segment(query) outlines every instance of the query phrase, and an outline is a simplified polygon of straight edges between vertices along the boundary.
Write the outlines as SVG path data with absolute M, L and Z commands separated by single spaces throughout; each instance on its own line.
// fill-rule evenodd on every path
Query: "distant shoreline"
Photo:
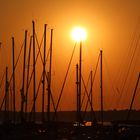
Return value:
M 109 111 L 104 111 L 104 121 L 109 121 L 122 120 L 126 120 L 127 115 L 128 111 L 129 110 L 107 110 Z M 65 121 L 67 122 L 76 121 L 76 111 L 60 111 L 58 112 L 57 113 L 57 121 Z M 129 120 L 140 120 L 140 110 L 132 110 L 130 114 Z M 91 118 L 91 112 L 86 112 L 85 116 L 84 113 L 85 112 L 81 112 L 82 117 L 84 116 L 86 117 L 82 120 L 89 121 L 93 120 L 93 118 Z M 95 111 L 95 113 L 97 121 L 100 121 L 101 119 L 101 112 L 99 111 Z M 41 121 L 41 112 L 36 112 L 36 119 L 37 121 Z M 0 121 L 2 122 L 4 119 L 5 114 L 4 111 L 1 111 L 0 114 Z M 16 112 L 16 120 L 19 121 L 20 121 L 20 112 Z M 12 112 L 7 113 L 9 114 L 8 117 L 9 115 L 9 120 L 12 120 L 12 116 L 13 116 Z M 54 113 L 52 111 L 51 114 L 51 119 Z M 30 113 L 27 113 L 27 118 L 28 118 Z M 45 117 L 47 120 L 47 114 L 45 111 L 46 117 Z

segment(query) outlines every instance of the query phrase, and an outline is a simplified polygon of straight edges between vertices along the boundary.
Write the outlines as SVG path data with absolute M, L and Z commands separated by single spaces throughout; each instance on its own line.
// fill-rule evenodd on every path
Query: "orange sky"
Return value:
M 52 90 L 55 101 L 57 101 L 58 95 L 59 95 L 64 77 L 74 44 L 70 36 L 71 29 L 75 26 L 78 25 L 84 26 L 88 32 L 88 38 L 83 44 L 83 76 L 86 83 L 91 68 L 94 72 L 100 48 L 103 48 L 103 58 L 104 92 L 104 105 L 105 109 L 112 109 L 116 108 L 117 101 L 121 93 L 117 93 L 117 89 L 121 90 L 128 66 L 125 66 L 130 62 L 130 58 L 125 59 L 129 51 L 129 45 L 140 15 L 140 0 L 11 0 L 0 0 L 0 42 L 2 42 L 2 47 L 0 51 L 0 80 L 7 64 L 11 70 L 11 57 L 11 37 L 14 36 L 16 43 L 16 52 L 18 53 L 24 37 L 24 30 L 28 29 L 30 36 L 32 33 L 32 20 L 35 20 L 36 24 L 36 30 L 40 42 L 43 32 L 44 23 L 48 23 L 48 33 L 52 27 L 54 29 L 53 48 Z M 76 50 L 66 85 L 59 110 L 75 110 L 76 103 L 75 71 L 75 66 L 79 58 L 79 51 L 77 46 Z M 119 108 L 124 109 L 129 107 L 132 95 L 140 68 L 140 62 L 137 56 L 140 55 L 140 50 L 138 49 L 135 59 L 136 65 L 133 62 L 132 68 L 127 81 L 125 89 L 120 102 Z M 100 109 L 99 78 L 96 78 L 93 94 L 94 94 L 93 105 L 96 111 Z M 21 69 L 22 63 L 21 59 L 17 69 L 17 81 L 21 78 L 22 73 Z M 138 94 L 134 104 L 134 108 L 139 109 L 139 101 L 140 97 Z M 20 92 L 19 92 L 22 83 L 17 82 L 17 98 L 20 99 Z M 39 111 L 40 104 L 41 95 L 37 103 Z M 39 67 L 37 67 L 37 71 L 40 72 L 41 64 L 38 62 Z M 140 25 L 137 29 L 136 35 L 140 33 Z M 135 44 L 131 46 L 131 54 L 136 45 Z M 19 106 L 19 100 L 18 99 L 17 106 Z M 133 71 L 134 65 L 135 67 L 134 73 Z M 140 47 L 140 41 L 139 43 L 139 49 Z

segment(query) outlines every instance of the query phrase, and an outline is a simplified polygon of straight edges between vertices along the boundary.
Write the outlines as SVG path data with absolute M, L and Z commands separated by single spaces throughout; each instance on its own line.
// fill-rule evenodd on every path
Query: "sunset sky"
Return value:
M 50 38 L 50 29 L 54 29 L 53 44 L 52 90 L 55 102 L 57 102 L 67 68 L 72 52 L 75 43 L 72 39 L 70 34 L 73 27 L 78 26 L 84 27 L 87 31 L 87 38 L 83 43 L 82 73 L 86 84 L 91 70 L 95 71 L 96 62 L 101 48 L 103 51 L 103 81 L 104 107 L 106 110 L 111 109 L 125 109 L 129 107 L 132 96 L 140 69 L 140 60 L 138 56 L 140 56 L 140 0 L 0 0 L 0 42 L 2 42 L 2 46 L 0 49 L 0 79 L 1 79 L 7 65 L 9 69 L 9 76 L 10 78 L 12 63 L 12 44 L 11 37 L 15 36 L 16 52 L 17 52 L 16 57 L 17 58 L 20 48 L 24 38 L 24 31 L 28 29 L 28 36 L 32 35 L 32 20 L 35 21 L 37 35 L 40 43 L 43 34 L 44 24 L 47 24 L 47 37 L 48 43 Z M 76 75 L 76 65 L 79 60 L 79 44 L 77 44 L 76 50 L 74 56 L 60 105 L 58 110 L 75 110 L 76 106 L 76 87 L 75 83 Z M 99 75 L 99 66 L 98 71 L 93 88 L 93 106 L 96 111 L 100 109 Z M 16 70 L 17 87 L 16 95 L 18 100 L 16 104 L 19 109 L 21 81 L 20 83 L 22 76 L 22 57 Z M 135 49 L 136 47 L 136 52 L 132 64 L 122 95 L 121 92 L 127 73 L 130 62 Z M 139 99 L 140 101 L 140 84 L 138 90 L 134 104 L 134 109 L 140 109 Z M 40 96 L 37 102 L 39 112 L 41 107 L 41 88 L 40 90 Z M 37 73 L 41 72 L 42 68 L 41 63 L 38 61 Z M 0 94 L 3 98 L 3 87 L 0 91 Z M 37 76 L 39 82 L 39 73 Z M 33 102 L 31 98 L 29 102 Z M 136 36 L 133 38 L 133 33 Z M 30 106 L 33 103 L 29 103 Z M 29 44 L 29 37 L 28 42 Z

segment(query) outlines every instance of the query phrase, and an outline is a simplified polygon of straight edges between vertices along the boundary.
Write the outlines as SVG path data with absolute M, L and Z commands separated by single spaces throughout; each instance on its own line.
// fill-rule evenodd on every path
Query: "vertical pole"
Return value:
M 91 119 L 93 123 L 92 116 L 92 110 L 93 112 L 92 108 L 93 102 L 92 97 L 93 99 L 92 94 L 92 87 L 93 83 L 92 78 L 93 72 L 91 70 L 91 77 L 90 75 L 91 79 L 91 87 L 90 92 L 91 104 Z
M 27 122 L 27 111 L 28 107 L 27 109 L 28 99 L 28 90 L 29 86 L 28 88 L 29 80 L 29 74 L 30 70 L 29 72 L 30 68 L 30 57 L 31 53 L 32 39 L 32 35 L 30 38 L 30 43 L 28 55 L 28 61 L 27 74 L 27 78 L 26 87 L 26 91 L 25 100 L 26 98 L 25 108 L 26 120 Z
M 14 41 L 14 37 L 12 37 L 12 46 L 13 60 L 13 64 L 12 69 L 13 67 L 13 121 L 15 124 L 16 113 L 15 115 L 16 111 L 16 108 L 15 103 L 16 105 L 15 100 L 16 102 L 15 97 L 16 99 L 15 94 L 15 48 Z
M 5 82 L 5 121 L 6 123 L 9 119 L 8 116 L 9 118 L 8 114 L 9 116 L 8 112 L 8 108 L 10 107 L 8 107 L 9 105 L 8 101 L 9 103 L 8 98 L 9 98 L 8 95 L 9 97 L 8 92 L 8 85 L 9 87 L 8 82 L 8 67 L 6 67 L 6 71 Z
M 82 41 L 80 41 L 80 52 L 79 56 L 80 54 L 79 61 L 79 106 L 78 104 L 79 108 L 79 121 L 81 121 L 81 83 L 82 77 L 81 79 L 82 73 Z
M 26 52 L 27 38 L 27 30 L 25 31 L 25 35 L 24 48 L 24 52 L 23 65 L 23 77 L 22 81 L 23 79 L 22 83 L 21 96 L 21 122 L 25 121 L 24 120 L 23 112 L 25 99 L 25 95 L 24 91 L 25 85 L 24 87 L 25 83 L 25 71 L 26 57 Z
M 102 76 L 103 76 L 102 73 L 103 75 L 102 70 L 102 50 L 100 50 L 100 87 L 101 101 L 101 121 L 103 126 L 103 87 Z
M 52 64 L 52 48 L 53 34 L 53 29 L 51 29 L 51 34 L 50 47 L 50 61 L 49 72 L 49 76 L 48 80 L 49 78 L 48 83 L 48 123 L 50 120 L 50 106 L 51 92 L 51 78 Z
M 9 119 L 13 121 L 13 111 L 12 113 L 13 105 L 13 95 L 11 86 L 9 84 L 9 112 L 10 110 L 9 115 Z
M 78 64 L 76 64 L 76 87 L 77 99 L 76 97 L 77 101 L 77 125 L 80 126 L 79 119 L 79 84 L 78 79 L 79 81 L 78 70 Z
M 35 25 L 34 21 L 32 21 L 33 27 L 33 120 L 35 123 L 36 117 L 36 113 L 35 115 L 36 111 L 36 102 L 35 104 L 36 100 L 35 96 L 36 92 L 36 75 L 35 62 Z
M 42 80 L 43 84 L 43 88 L 42 99 L 42 124 L 45 120 L 44 115 L 44 103 L 45 89 L 45 80 L 46 66 L 46 26 L 47 26 L 45 23 L 44 28 L 44 56 L 43 69 L 43 82 Z

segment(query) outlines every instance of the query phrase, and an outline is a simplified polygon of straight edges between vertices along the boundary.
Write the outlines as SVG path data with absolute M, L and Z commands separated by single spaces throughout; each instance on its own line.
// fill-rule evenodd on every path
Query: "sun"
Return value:
M 87 37 L 87 33 L 85 29 L 79 26 L 75 27 L 72 29 L 71 35 L 73 40 L 77 42 L 84 41 Z

